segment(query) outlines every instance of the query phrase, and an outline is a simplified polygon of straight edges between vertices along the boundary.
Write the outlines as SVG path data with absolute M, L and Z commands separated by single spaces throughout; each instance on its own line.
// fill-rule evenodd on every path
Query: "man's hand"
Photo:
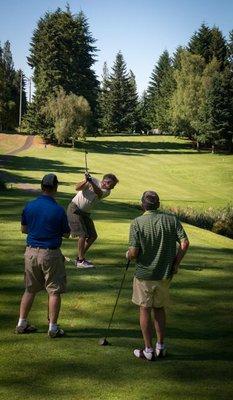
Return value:
M 87 172 L 85 172 L 85 176 L 86 182 L 92 182 L 92 178 L 90 174 Z

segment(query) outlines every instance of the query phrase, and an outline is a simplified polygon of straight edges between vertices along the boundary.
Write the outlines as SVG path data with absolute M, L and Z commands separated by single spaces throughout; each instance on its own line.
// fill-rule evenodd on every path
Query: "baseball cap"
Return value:
M 52 173 L 45 175 L 42 180 L 41 183 L 41 185 L 50 187 L 52 188 L 58 185 L 58 180 L 56 175 Z
M 142 196 L 141 200 L 144 205 L 151 207 L 156 207 L 156 209 L 159 205 L 159 198 L 158 194 L 154 191 L 150 191 L 152 190 L 148 191 L 145 191 Z

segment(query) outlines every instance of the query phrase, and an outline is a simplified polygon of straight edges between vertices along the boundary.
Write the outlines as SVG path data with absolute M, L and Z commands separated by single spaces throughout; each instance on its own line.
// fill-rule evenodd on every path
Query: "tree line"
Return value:
M 35 90 L 32 102 L 26 106 L 25 83 L 23 79 L 23 121 L 22 128 L 29 133 L 39 133 L 46 139 L 60 143 L 75 139 L 88 133 L 94 134 L 151 132 L 168 133 L 185 136 L 193 140 L 199 149 L 202 144 L 214 147 L 220 147 L 232 152 L 233 116 L 233 30 L 229 34 L 229 40 L 225 39 L 221 31 L 215 26 L 210 28 L 204 24 L 194 33 L 186 47 L 179 46 L 171 56 L 166 50 L 162 53 L 151 74 L 148 87 L 139 98 L 134 72 L 128 69 L 122 53 L 118 52 L 110 70 L 105 62 L 100 82 L 93 68 L 98 52 L 86 17 L 83 12 L 72 14 L 68 5 L 65 11 L 59 8 L 54 12 L 47 12 L 38 22 L 31 40 L 28 61 L 33 70 Z M 0 129 L 11 129 L 17 125 L 19 98 L 19 79 L 20 71 L 15 71 L 10 50 L 10 45 L 8 41 L 0 51 Z

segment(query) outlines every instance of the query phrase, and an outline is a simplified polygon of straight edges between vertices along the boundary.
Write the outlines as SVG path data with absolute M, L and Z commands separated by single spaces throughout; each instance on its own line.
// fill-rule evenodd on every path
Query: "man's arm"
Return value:
M 87 181 L 86 179 L 76 184 L 75 190 L 77 191 L 81 191 L 82 190 L 87 186 L 86 183 L 87 185 Z
M 86 173 L 85 176 L 85 180 L 82 181 L 78 183 L 77 184 L 75 189 L 77 190 L 75 191 L 81 191 L 89 185 L 91 185 L 93 189 L 93 190 L 98 197 L 99 198 L 101 198 L 103 194 L 102 190 L 96 185 L 92 179 L 92 178 L 89 173 Z
M 173 264 L 172 269 L 173 274 L 175 274 L 179 271 L 178 270 L 180 263 L 188 249 L 189 245 L 189 243 L 188 239 L 183 239 L 180 244 L 178 251 Z
M 27 225 L 22 225 L 21 223 L 21 232 L 25 234 L 29 233 L 28 232 Z

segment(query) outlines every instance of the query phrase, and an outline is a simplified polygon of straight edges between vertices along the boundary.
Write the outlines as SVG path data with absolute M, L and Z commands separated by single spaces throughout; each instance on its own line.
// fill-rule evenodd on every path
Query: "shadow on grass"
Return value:
M 113 154 L 130 155 L 134 156 L 137 155 L 162 154 L 194 154 L 201 155 L 192 149 L 192 145 L 188 142 L 181 143 L 166 141 L 168 142 L 153 142 L 143 141 L 143 137 L 141 140 L 133 141 L 128 140 L 112 141 L 106 138 L 104 141 L 97 141 L 89 139 L 85 142 L 79 144 L 79 148 L 88 150 L 89 152 L 105 154 Z

